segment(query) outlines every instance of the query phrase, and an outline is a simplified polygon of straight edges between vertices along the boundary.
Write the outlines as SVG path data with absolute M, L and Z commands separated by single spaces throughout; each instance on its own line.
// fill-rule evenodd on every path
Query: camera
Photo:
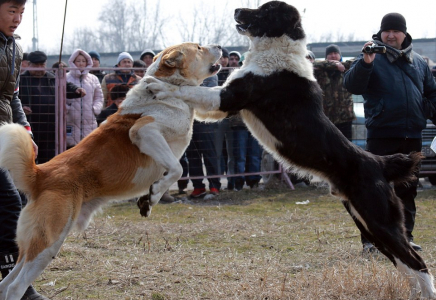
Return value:
M 386 51 L 386 47 L 384 46 L 379 46 L 375 44 L 370 44 L 372 45 L 365 46 L 362 50 L 363 53 L 371 54 L 374 53 L 385 53 Z

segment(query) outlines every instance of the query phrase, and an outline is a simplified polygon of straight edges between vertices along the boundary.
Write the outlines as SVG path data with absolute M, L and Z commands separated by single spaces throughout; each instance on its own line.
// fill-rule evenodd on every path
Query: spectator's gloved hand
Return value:
M 78 95 L 79 93 L 81 97 L 84 97 L 86 94 L 86 90 L 83 88 L 79 88 L 75 91 Z

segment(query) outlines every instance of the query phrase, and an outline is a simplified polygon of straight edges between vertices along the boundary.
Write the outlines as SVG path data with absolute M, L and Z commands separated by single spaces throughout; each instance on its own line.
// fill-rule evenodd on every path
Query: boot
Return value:
M 18 253 L 0 253 L 0 270 L 2 277 L 2 279 L 4 279 L 14 267 L 16 261 L 18 257 Z M 32 285 L 30 285 L 21 299 L 22 300 L 49 300 L 49 298 L 44 297 L 35 290 Z
M 22 300 L 51 300 L 48 298 L 43 296 L 36 291 L 32 285 L 30 285 L 21 299 Z
M 169 194 L 169 191 L 166 191 L 162 196 L 159 202 L 159 203 L 164 204 L 169 204 L 175 202 L 175 198 Z

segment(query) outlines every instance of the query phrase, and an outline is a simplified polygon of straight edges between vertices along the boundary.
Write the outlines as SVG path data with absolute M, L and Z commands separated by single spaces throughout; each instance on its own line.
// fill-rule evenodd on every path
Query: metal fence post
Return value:
M 61 153 L 66 150 L 66 83 L 67 85 L 66 76 L 66 70 L 60 64 L 59 69 L 55 70 L 56 78 L 55 87 L 56 85 L 56 100 L 55 104 L 56 114 L 56 155 Z

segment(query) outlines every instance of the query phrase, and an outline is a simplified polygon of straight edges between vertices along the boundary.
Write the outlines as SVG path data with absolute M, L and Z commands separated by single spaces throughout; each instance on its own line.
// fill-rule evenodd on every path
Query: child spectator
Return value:
M 91 57 L 93 63 L 92 67 L 95 68 L 101 67 L 100 66 L 100 54 L 97 52 L 92 50 L 88 53 Z M 90 73 L 98 77 L 100 84 L 107 73 L 105 71 L 101 70 L 92 70 L 88 73 Z
M 142 78 L 143 77 L 144 77 L 147 67 L 143 60 L 135 60 L 133 63 L 133 68 L 143 68 L 141 69 L 137 69 L 133 70 L 136 75 Z
M 153 62 L 153 59 L 155 55 L 155 51 L 154 53 L 151 49 L 146 49 L 141 53 L 140 57 L 140 61 L 141 59 L 145 64 L 147 69 Z
M 127 85 L 123 84 L 122 85 L 118 85 L 112 88 L 111 93 L 111 98 L 113 99 L 113 103 L 108 107 L 102 110 L 100 114 L 97 117 L 97 122 L 99 126 L 103 121 L 104 121 L 111 115 L 115 113 L 118 109 L 119 105 L 125 100 L 127 92 L 129 91 L 129 87 Z

